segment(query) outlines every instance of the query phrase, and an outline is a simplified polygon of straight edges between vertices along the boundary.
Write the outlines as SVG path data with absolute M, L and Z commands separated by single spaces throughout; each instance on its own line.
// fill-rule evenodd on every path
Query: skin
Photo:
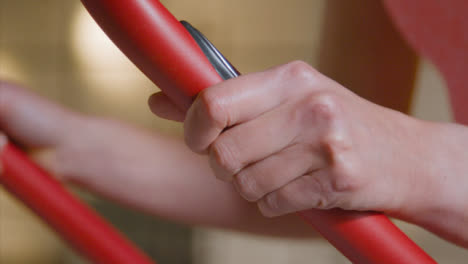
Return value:
M 189 110 L 184 123 L 186 144 L 195 152 L 208 155 L 212 170 L 218 179 L 233 183 L 240 195 L 248 201 L 256 203 L 264 216 L 274 217 L 311 208 L 320 209 L 342 208 L 346 210 L 379 211 L 424 227 L 459 245 L 468 246 L 468 233 L 458 228 L 467 224 L 466 204 L 468 180 L 465 176 L 468 167 L 465 162 L 468 143 L 468 129 L 463 126 L 425 122 L 372 103 L 361 98 L 302 62 L 295 62 L 268 70 L 240 77 L 206 89 L 198 97 Z M 167 104 L 158 104 L 165 97 L 159 96 L 150 100 L 150 105 L 154 113 L 164 112 L 166 116 L 171 111 L 159 108 Z
M 291 216 L 269 219 L 263 217 L 254 205 L 241 198 L 231 184 L 216 180 L 205 157 L 192 153 L 184 144 L 182 139 L 168 136 L 154 131 L 149 131 L 115 120 L 84 115 L 71 111 L 31 93 L 19 86 L 0 81 L 0 151 L 5 142 L 5 137 L 1 132 L 8 134 L 11 139 L 30 151 L 31 156 L 51 173 L 65 182 L 75 185 L 121 204 L 156 216 L 191 225 L 216 227 L 266 235 L 294 237 L 309 237 L 315 234 L 298 218 Z
M 80 115 L 69 111 L 36 96 L 14 85 L 2 83 L 0 87 L 0 129 L 24 146 L 35 150 L 35 158 L 58 177 L 121 203 L 149 213 L 184 223 L 220 227 L 264 234 L 288 236 L 311 236 L 310 229 L 295 217 L 285 214 L 309 208 L 327 209 L 336 207 L 355 210 L 377 210 L 424 227 L 457 244 L 468 247 L 468 231 L 462 228 L 468 221 L 466 199 L 466 150 L 468 146 L 468 129 L 463 126 L 424 122 L 366 100 L 302 62 L 294 62 L 261 72 L 250 74 L 209 88 L 200 94 L 187 114 L 179 112 L 163 93 L 154 95 L 148 100 L 152 111 L 161 117 L 185 122 L 185 143 L 180 139 L 142 130 L 117 121 Z M 401 111 L 407 111 L 416 58 L 400 39 L 390 38 L 394 46 L 379 45 L 379 38 L 374 38 L 368 46 L 357 43 L 347 46 L 350 53 L 366 50 L 381 54 L 396 65 L 410 65 L 393 69 L 375 65 L 387 65 L 365 57 L 341 65 L 360 73 L 358 79 L 344 73 L 348 71 L 322 64 L 325 71 L 364 97 Z M 385 19 L 369 30 L 395 37 L 395 32 Z M 326 47 L 338 52 L 340 38 L 326 38 Z M 395 87 L 402 96 L 401 102 L 392 105 L 388 96 Z M 372 5 L 359 10 L 370 16 L 382 9 Z M 330 4 L 329 15 L 340 17 L 340 6 Z M 374 76 L 390 76 L 384 82 Z M 330 64 L 339 58 L 325 58 Z M 341 21 L 341 27 L 353 24 Z M 356 17 L 344 16 L 347 22 Z M 367 5 L 354 5 L 356 9 Z

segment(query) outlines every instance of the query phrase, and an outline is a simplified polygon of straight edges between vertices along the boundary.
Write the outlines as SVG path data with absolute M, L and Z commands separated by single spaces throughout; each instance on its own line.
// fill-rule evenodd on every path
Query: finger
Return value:
M 183 122 L 185 118 L 185 113 L 181 110 L 172 102 L 168 96 L 161 92 L 159 92 L 149 96 L 148 103 L 151 110 L 154 114 L 162 118 L 180 122 Z
M 313 150 L 308 147 L 301 144 L 296 144 L 285 149 L 276 154 L 270 156 L 263 160 L 253 164 L 245 168 L 235 175 L 234 180 L 234 185 L 243 198 L 249 201 L 257 201 L 269 193 L 281 188 L 298 177 L 308 172 L 322 168 L 326 165 L 326 161 Z
M 219 84 L 208 88 L 201 92 L 190 109 L 187 114 L 187 118 L 184 125 L 186 134 L 186 143 L 195 152 L 204 152 L 208 147 L 224 129 L 253 119 L 285 102 L 290 98 L 296 97 L 307 89 L 313 86 L 313 81 L 318 76 L 312 68 L 304 63 L 292 63 L 261 72 L 242 76 Z
M 330 209 L 336 206 L 338 199 L 342 194 L 333 191 L 330 181 L 324 171 L 320 170 L 319 171 L 301 176 L 283 187 L 273 192 L 268 194 L 258 202 L 258 206 L 263 215 L 269 217 L 278 216 L 294 212 L 302 211 L 308 209 Z
M 51 146 L 57 144 L 63 139 L 68 136 L 68 132 L 72 130 L 71 126 L 76 117 L 76 114 L 46 100 L 25 90 L 14 84 L 0 81 L 0 128 L 13 139 L 15 139 L 25 145 L 33 147 Z
M 292 108 L 292 104 L 286 104 L 253 120 L 247 122 L 233 127 L 223 132 L 215 142 L 210 146 L 210 164 L 215 174 L 219 179 L 229 181 L 236 174 L 248 165 L 261 160 L 294 144 L 294 140 L 300 131 L 299 116 L 295 114 L 291 114 Z

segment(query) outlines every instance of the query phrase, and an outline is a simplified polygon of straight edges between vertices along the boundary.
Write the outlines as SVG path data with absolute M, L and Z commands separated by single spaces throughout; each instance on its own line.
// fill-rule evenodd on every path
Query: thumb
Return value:
M 158 92 L 150 96 L 149 101 L 148 99 L 148 104 L 152 112 L 156 115 L 164 119 L 172 120 L 174 121 L 183 122 L 185 118 L 185 113 L 181 110 L 162 92 Z

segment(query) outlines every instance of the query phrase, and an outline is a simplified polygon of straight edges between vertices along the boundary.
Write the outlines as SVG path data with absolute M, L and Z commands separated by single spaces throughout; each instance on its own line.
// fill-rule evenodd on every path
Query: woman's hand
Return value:
M 233 182 L 240 194 L 248 201 L 256 202 L 265 216 L 276 216 L 311 208 L 326 209 L 337 207 L 345 209 L 362 210 L 400 211 L 406 202 L 416 198 L 411 185 L 413 173 L 408 163 L 414 164 L 413 156 L 421 151 L 418 142 L 418 122 L 401 114 L 375 105 L 360 98 L 302 62 L 295 62 L 263 72 L 248 75 L 208 88 L 200 94 L 187 114 L 185 121 L 185 142 L 195 153 L 208 153 L 213 171 L 219 179 Z M 155 113 L 159 112 L 158 104 L 151 104 Z
M 321 74 L 305 63 L 295 62 L 266 71 L 243 76 L 211 87 L 200 93 L 185 117 L 185 142 L 195 152 L 208 154 L 212 170 L 219 179 L 232 182 L 242 197 L 251 202 L 256 202 L 263 215 L 271 217 L 312 208 L 320 209 L 339 208 L 350 210 L 370 210 L 381 211 L 408 221 L 415 222 L 454 240 L 456 231 L 442 228 L 448 215 L 440 212 L 453 210 L 448 193 L 463 193 L 463 189 L 457 189 L 457 177 L 447 178 L 445 169 L 451 161 L 448 157 L 453 156 L 456 145 L 447 142 L 447 130 L 454 132 L 450 126 L 423 122 L 364 100 Z M 160 93 L 150 98 L 150 106 L 155 114 L 175 119 L 181 119 L 180 113 L 171 109 L 166 97 Z M 444 155 L 442 159 L 436 153 Z

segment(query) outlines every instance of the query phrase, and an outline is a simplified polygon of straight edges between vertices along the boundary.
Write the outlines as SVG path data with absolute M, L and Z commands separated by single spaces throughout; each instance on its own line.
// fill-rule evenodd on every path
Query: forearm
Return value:
M 314 233 L 294 216 L 269 219 L 262 217 L 255 205 L 242 199 L 230 184 L 219 181 L 213 175 L 205 157 L 194 154 L 186 147 L 181 139 L 168 136 L 131 127 L 119 122 L 100 119 L 85 120 L 82 128 L 75 136 L 73 132 L 68 138 L 66 147 L 60 149 L 57 155 L 59 167 L 58 173 L 64 175 L 65 179 L 78 184 L 100 195 L 154 215 L 188 224 L 218 227 L 270 235 L 293 236 L 308 236 Z
M 421 139 L 417 144 L 421 145 L 420 153 L 415 153 L 415 161 L 420 159 L 421 163 L 414 162 L 415 175 L 413 176 L 414 181 L 411 187 L 411 195 L 400 214 L 411 217 L 403 219 L 419 225 L 461 246 L 468 247 L 468 192 L 468 127 L 454 124 L 436 123 L 424 123 L 425 133 L 420 135 Z

